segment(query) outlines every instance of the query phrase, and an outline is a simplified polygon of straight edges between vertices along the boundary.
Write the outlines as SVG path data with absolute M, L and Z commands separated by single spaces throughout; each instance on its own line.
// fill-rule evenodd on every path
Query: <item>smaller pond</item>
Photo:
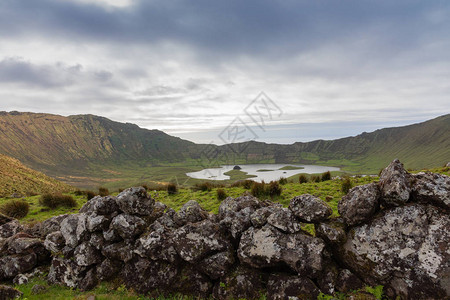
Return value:
M 239 171 L 245 172 L 249 175 L 255 175 L 256 177 L 248 178 L 258 182 L 264 181 L 267 182 L 274 180 L 278 180 L 281 176 L 286 178 L 301 173 L 313 174 L 318 173 L 323 173 L 329 171 L 339 171 L 340 169 L 336 167 L 321 166 L 315 165 L 280 164 L 244 164 L 238 166 L 242 169 Z M 227 180 L 231 178 L 223 173 L 225 173 L 233 169 L 235 165 L 225 165 L 218 168 L 210 168 L 195 172 L 186 173 L 187 176 L 198 179 L 221 180 Z M 288 166 L 302 168 L 290 170 L 289 169 L 281 170 L 280 169 Z

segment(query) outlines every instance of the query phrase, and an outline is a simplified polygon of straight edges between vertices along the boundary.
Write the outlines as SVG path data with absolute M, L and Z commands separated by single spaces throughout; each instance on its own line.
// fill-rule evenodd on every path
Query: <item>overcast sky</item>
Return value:
M 255 139 L 268 142 L 285 143 L 342 137 L 380 128 L 410 124 L 450 113 L 450 1 L 365 1 L 221 0 L 0 0 L 0 110 L 42 112 L 66 115 L 89 113 L 104 116 L 116 121 L 134 123 L 145 128 L 156 129 L 197 142 L 223 143 L 223 130 L 238 120 L 252 130 Z M 253 101 L 263 91 L 262 101 L 272 107 L 263 114 L 264 107 Z M 253 118 L 245 113 L 259 108 L 260 118 Z

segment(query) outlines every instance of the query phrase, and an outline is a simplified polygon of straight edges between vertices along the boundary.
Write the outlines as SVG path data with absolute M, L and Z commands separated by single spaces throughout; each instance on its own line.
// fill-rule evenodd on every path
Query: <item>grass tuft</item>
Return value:
M 75 199 L 70 195 L 64 195 L 60 193 L 58 193 L 52 194 L 49 193 L 42 195 L 40 199 L 40 204 L 44 206 L 49 208 L 54 209 L 58 207 L 66 207 L 68 208 L 77 207 L 77 203 Z
M 24 200 L 14 199 L 15 200 L 10 200 L 0 206 L 0 212 L 10 217 L 16 218 L 21 219 L 19 218 L 23 218 L 28 215 L 29 209 L 29 203 Z

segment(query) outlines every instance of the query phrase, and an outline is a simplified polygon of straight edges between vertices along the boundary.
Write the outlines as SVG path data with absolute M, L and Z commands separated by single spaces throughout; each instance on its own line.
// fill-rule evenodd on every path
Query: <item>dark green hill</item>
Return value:
M 360 173 L 376 173 L 395 158 L 399 158 L 409 169 L 421 169 L 441 166 L 450 160 L 450 113 L 443 116 L 421 123 L 406 126 L 381 129 L 370 133 L 363 133 L 357 136 L 331 140 L 319 140 L 306 143 L 297 142 L 291 145 L 281 145 L 250 142 L 246 148 L 247 157 L 264 159 L 269 159 L 274 162 L 287 163 L 323 164 L 342 167 L 347 170 Z
M 341 167 L 345 170 L 362 173 L 375 173 L 393 159 L 398 158 L 409 168 L 420 169 L 440 166 L 450 160 L 450 115 L 446 115 L 421 123 L 408 126 L 382 129 L 369 133 L 364 133 L 357 136 L 327 141 L 321 140 L 305 143 L 295 143 L 291 145 L 282 145 L 257 142 L 219 146 L 197 144 L 168 135 L 161 131 L 144 129 L 132 124 L 115 122 L 105 118 L 91 115 L 81 115 L 65 117 L 56 115 L 12 112 L 0 112 L 0 153 L 16 158 L 28 166 L 69 183 L 81 186 L 95 186 L 101 183 L 133 184 L 140 180 L 166 181 L 175 176 L 183 177 L 185 172 L 211 165 L 211 161 L 218 163 L 240 164 L 245 163 L 292 163 L 321 164 Z M 220 158 L 216 162 L 214 156 Z M 242 149 L 236 152 L 231 150 Z

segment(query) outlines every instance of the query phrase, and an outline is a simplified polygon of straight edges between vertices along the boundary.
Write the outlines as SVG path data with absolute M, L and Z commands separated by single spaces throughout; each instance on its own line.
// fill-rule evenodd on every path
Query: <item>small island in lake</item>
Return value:
M 293 170 L 304 169 L 304 167 L 292 166 L 285 166 L 281 168 L 278 169 L 281 170 Z

